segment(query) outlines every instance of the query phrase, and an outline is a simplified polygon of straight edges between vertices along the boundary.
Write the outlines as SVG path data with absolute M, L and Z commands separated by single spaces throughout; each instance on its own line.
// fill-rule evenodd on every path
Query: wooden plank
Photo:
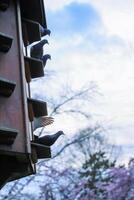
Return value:
M 43 0 L 25 0 L 21 1 L 23 0 L 20 1 L 21 7 L 21 13 L 23 18 L 28 18 L 26 19 L 32 20 L 39 23 L 40 24 L 45 28 L 47 28 L 47 25 L 45 11 L 44 4 Z
M 37 78 L 45 76 L 44 75 L 44 71 L 43 62 L 41 60 L 29 57 L 26 57 L 25 55 L 25 65 L 26 79 L 28 83 L 31 81 L 31 77 L 33 80 L 33 78 Z
M 0 11 L 6 11 L 8 9 L 10 0 L 0 0 Z
M 28 98 L 28 104 L 31 109 L 29 111 L 29 116 L 32 116 L 33 114 L 33 117 L 39 117 L 48 115 L 47 110 L 47 103 L 43 101 L 31 98 Z
M 39 25 L 40 26 L 38 22 L 35 22 L 31 20 L 26 19 L 22 19 L 22 27 L 23 35 L 23 39 L 25 46 L 29 45 L 34 42 L 37 41 L 41 40 L 41 33 L 40 29 Z
M 12 145 L 18 133 L 18 131 L 14 129 L 4 128 L 6 127 L 0 127 L 0 144 L 1 144 L 5 145 L 3 144 L 8 145 Z
M 4 53 L 8 52 L 11 47 L 13 39 L 10 35 L 9 37 L 8 35 L 1 32 L 0 33 L 0 51 L 2 52 L 6 52 Z
M 0 96 L 9 97 L 10 97 L 14 90 L 16 85 L 16 83 L 12 81 L 10 81 L 6 79 L 0 77 Z

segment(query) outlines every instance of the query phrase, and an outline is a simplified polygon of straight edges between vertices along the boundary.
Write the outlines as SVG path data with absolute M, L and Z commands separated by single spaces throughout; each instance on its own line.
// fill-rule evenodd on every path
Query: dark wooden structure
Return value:
M 31 99 L 30 94 L 30 82 L 34 78 L 44 76 L 43 65 L 41 60 L 28 57 L 27 52 L 27 45 L 31 44 L 32 42 L 41 40 L 41 35 L 39 26 L 41 25 L 45 28 L 47 27 L 43 0 L 1 0 L 0 3 L 0 188 L 9 181 L 13 180 L 32 174 L 36 172 L 35 164 L 38 158 L 47 158 L 51 156 L 50 148 L 45 146 L 30 142 L 33 140 L 33 132 L 32 123 L 35 117 L 39 117 L 47 114 L 47 103 L 36 99 Z

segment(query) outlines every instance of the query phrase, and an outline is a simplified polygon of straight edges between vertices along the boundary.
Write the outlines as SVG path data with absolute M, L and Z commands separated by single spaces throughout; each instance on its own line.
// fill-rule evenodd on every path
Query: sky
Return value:
M 97 84 L 102 95 L 95 102 L 90 108 L 90 112 L 94 114 L 94 119 L 107 126 L 110 141 L 115 144 L 123 146 L 124 159 L 127 159 L 133 156 L 134 150 L 133 144 L 134 138 L 134 96 L 133 92 L 134 86 L 134 20 L 134 1 L 132 0 L 91 0 L 46 0 L 44 1 L 48 28 L 50 28 L 52 32 L 51 37 L 49 38 L 50 45 L 43 50 L 52 54 L 52 61 L 47 64 L 47 68 L 56 70 L 59 74 L 59 80 L 62 86 L 64 79 L 72 83 L 73 88 L 78 88 L 91 80 Z M 33 83 L 33 88 L 35 87 Z

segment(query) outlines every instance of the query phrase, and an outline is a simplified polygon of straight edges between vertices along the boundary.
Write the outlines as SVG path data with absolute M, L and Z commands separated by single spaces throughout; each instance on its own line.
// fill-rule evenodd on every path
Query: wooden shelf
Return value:
M 39 25 L 40 27 L 39 23 L 31 20 L 26 19 L 22 19 L 22 26 L 23 38 L 24 44 L 25 46 L 29 45 L 34 42 L 37 41 L 41 40 L 41 34 L 40 29 Z
M 15 88 L 16 84 L 15 82 L 11 81 L 8 80 L 0 77 L 0 96 L 8 97 L 11 96 L 11 95 L 13 92 Z
M 5 52 L 5 53 L 8 52 L 11 47 L 13 39 L 13 38 L 5 34 L 0 32 L 0 51 Z
M 0 154 L 0 164 L 1 162 L 0 169 L 0 187 L 4 186 L 4 184 L 11 181 L 16 180 L 18 179 L 32 174 L 36 172 L 35 171 L 31 171 L 31 166 L 30 168 L 29 162 L 24 162 L 23 160 L 19 160 L 16 155 L 8 155 Z M 26 155 L 27 157 L 29 156 L 27 155 Z
M 30 79 L 42 77 L 44 76 L 44 71 L 43 62 L 41 60 L 29 57 L 24 56 L 26 57 L 24 57 L 25 63 L 25 73 L 27 82 L 29 82 L 32 80 Z
M 29 120 L 32 121 L 34 120 L 34 117 L 39 117 L 48 115 L 47 110 L 47 103 L 43 101 L 30 98 L 28 98 L 28 106 L 29 116 Z
M 45 28 L 47 28 L 46 18 L 44 4 L 43 0 L 21 0 L 20 2 L 21 10 L 21 14 L 22 18 L 24 18 L 37 22 L 43 26 Z
M 33 141 L 32 143 L 31 141 L 32 151 L 32 159 L 34 163 L 36 163 L 38 159 L 52 158 L 51 157 L 51 148 L 48 146 L 47 146 L 40 144 L 36 143 Z
M 0 0 L 0 11 L 6 11 L 9 6 L 9 0 Z
M 12 145 L 13 144 L 16 137 L 18 133 L 18 131 L 17 130 L 4 127 L 0 127 L 0 145 Z

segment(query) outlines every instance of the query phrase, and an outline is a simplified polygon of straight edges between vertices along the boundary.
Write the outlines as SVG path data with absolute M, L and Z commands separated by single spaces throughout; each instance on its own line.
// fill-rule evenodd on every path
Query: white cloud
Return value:
M 85 0 L 56 0 L 52 1 L 46 0 L 46 9 L 50 10 L 57 11 L 72 2 L 89 3 L 96 9 L 101 18 L 101 24 L 93 30 L 87 31 L 84 36 L 77 32 L 67 38 L 61 36 L 60 40 L 57 40 L 53 35 L 52 39 L 50 51 L 54 58 L 50 64 L 50 68 L 54 67 L 57 71 L 62 72 L 66 71 L 66 77 L 72 84 L 76 88 L 80 86 L 90 79 L 97 82 L 104 96 L 99 98 L 98 102 L 86 109 L 96 114 L 95 119 L 102 122 L 108 122 L 110 126 L 114 127 L 110 133 L 110 137 L 118 144 L 130 144 L 134 138 L 133 134 L 134 128 L 134 97 L 133 93 L 134 83 L 134 69 L 133 65 L 134 61 L 134 21 L 133 23 L 134 15 L 134 1 L 132 0 Z M 97 40 L 101 37 L 105 40 L 99 44 Z M 95 35 L 94 42 L 92 36 Z
M 114 35 L 114 34 L 119 36 L 126 40 L 133 41 L 134 41 L 134 36 L 133 38 L 134 32 L 134 21 L 133 23 L 134 15 L 134 11 L 133 13 L 134 7 L 134 1 L 132 0 L 124 1 L 126 0 L 121 0 L 115 1 L 117 0 L 113 0 L 105 1 L 107 0 L 96 1 L 98 0 L 93 1 L 89 0 L 90 3 L 95 6 L 98 11 L 100 14 L 105 27 L 106 27 L 108 32 L 110 35 Z
M 103 24 L 107 31 L 107 34 L 112 35 L 117 35 L 122 38 L 129 41 L 134 41 L 134 36 L 133 38 L 134 32 L 134 21 L 133 23 L 134 15 L 134 11 L 133 13 L 134 7 L 134 1 L 132 0 L 107 0 L 93 0 L 95 1 L 89 0 L 61 0 L 63 1 L 57 0 L 55 0 L 51 1 L 47 0 L 45 1 L 46 9 L 50 10 L 57 11 L 65 6 L 66 6 L 73 2 L 82 3 L 88 3 L 93 6 L 97 10 L 100 15 L 102 19 Z
M 63 1 L 59 0 L 55 0 L 49 1 L 50 0 L 45 0 L 44 3 L 46 7 L 46 9 L 54 11 L 56 11 L 63 8 L 65 6 L 71 3 L 72 2 L 74 1 L 72 0 L 61 0 Z

